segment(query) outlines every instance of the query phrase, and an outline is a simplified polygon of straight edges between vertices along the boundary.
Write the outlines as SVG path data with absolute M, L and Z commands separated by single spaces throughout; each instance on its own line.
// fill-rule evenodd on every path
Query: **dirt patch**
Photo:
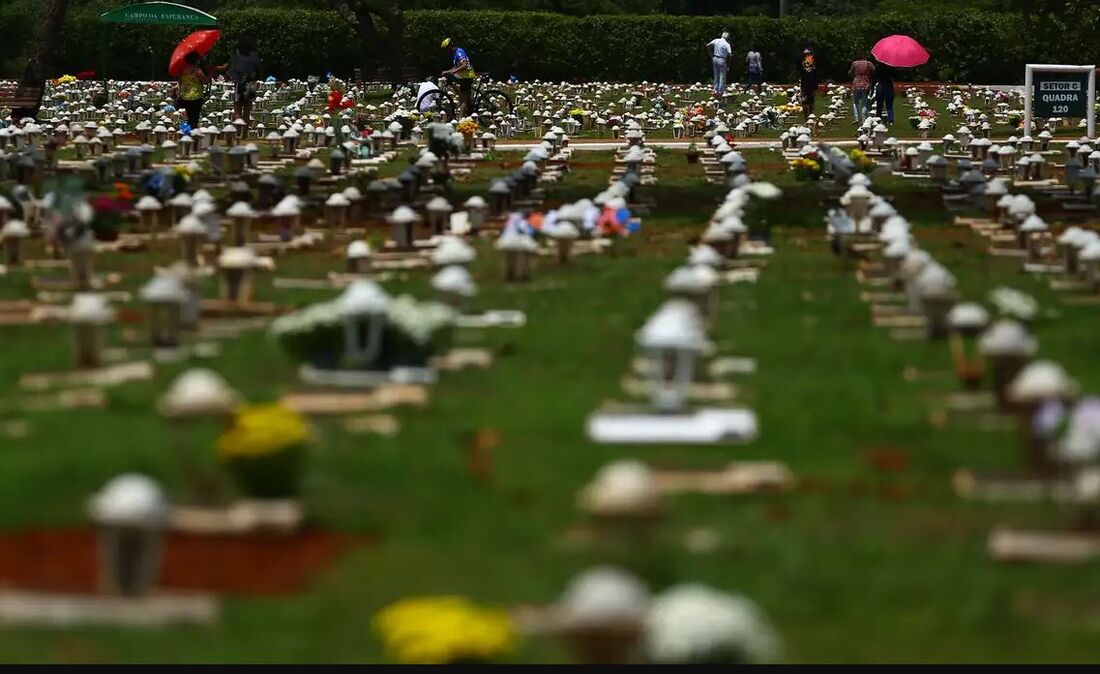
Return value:
M 317 531 L 309 531 L 293 535 L 206 536 L 173 534 L 168 537 L 159 586 L 165 589 L 198 590 L 237 595 L 273 595 L 299 593 L 341 553 L 351 548 L 371 544 L 369 539 Z M 96 591 L 98 566 L 95 531 L 90 529 L 24 531 L 0 535 L 0 584 L 11 587 L 46 591 L 87 593 Z
M 876 496 L 880 501 L 891 502 L 902 502 L 911 500 L 915 494 L 913 488 L 905 485 L 889 484 L 879 485 L 876 491 Z
M 864 451 L 862 455 L 865 463 L 878 472 L 885 473 L 894 473 L 907 471 L 911 464 L 909 451 L 903 448 L 874 448 Z

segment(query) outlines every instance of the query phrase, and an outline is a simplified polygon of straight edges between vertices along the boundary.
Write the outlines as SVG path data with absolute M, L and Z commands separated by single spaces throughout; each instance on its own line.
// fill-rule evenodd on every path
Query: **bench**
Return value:
M 41 104 L 43 91 L 42 87 L 4 86 L 0 85 L 0 108 L 10 109 L 12 118 L 16 120 L 26 117 L 35 117 Z

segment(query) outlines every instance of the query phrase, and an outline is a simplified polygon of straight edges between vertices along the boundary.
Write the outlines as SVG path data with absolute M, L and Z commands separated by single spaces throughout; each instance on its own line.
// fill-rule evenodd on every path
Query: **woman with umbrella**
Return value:
M 885 119 L 888 124 L 892 124 L 894 119 L 893 107 L 894 101 L 894 81 L 895 71 L 894 67 L 883 63 L 876 58 L 877 62 L 874 67 L 875 89 L 875 114 L 881 119 Z
M 201 109 L 206 97 L 206 86 L 211 79 L 202 58 L 209 52 L 220 37 L 220 32 L 216 30 L 202 30 L 190 34 L 181 41 L 174 51 L 169 62 L 168 74 L 178 79 L 178 91 L 177 108 L 185 110 L 191 127 L 197 129 L 201 116 Z
M 178 80 L 178 107 L 186 112 L 188 123 L 193 129 L 199 126 L 201 115 L 201 111 L 206 95 L 206 86 L 209 81 L 209 77 L 203 67 L 201 55 L 196 51 L 191 51 L 184 57 L 183 64 L 179 71 Z
M 892 35 L 880 40 L 872 49 L 872 54 L 877 62 L 875 75 L 876 81 L 876 113 L 881 119 L 884 115 L 889 124 L 893 122 L 893 108 L 895 68 L 912 68 L 926 63 L 929 58 L 928 52 L 913 38 L 902 35 Z

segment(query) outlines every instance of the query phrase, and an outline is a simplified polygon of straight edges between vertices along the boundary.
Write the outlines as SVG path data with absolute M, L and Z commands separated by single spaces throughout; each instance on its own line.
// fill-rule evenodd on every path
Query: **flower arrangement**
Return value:
M 638 230 L 636 223 L 632 223 L 630 210 L 624 207 L 617 209 L 611 206 L 605 206 L 596 221 L 596 229 L 601 237 L 625 237 Z
M 577 107 L 570 110 L 569 116 L 579 122 L 583 122 L 584 118 L 590 114 L 587 111 L 579 107 Z
M 101 241 L 113 241 L 117 239 L 125 214 L 130 210 L 134 197 L 130 184 L 119 182 L 113 185 L 114 194 L 102 194 L 91 197 L 89 203 L 95 214 L 95 218 L 92 222 L 91 229 L 95 238 Z
M 502 611 L 480 607 L 463 598 L 443 596 L 403 599 L 381 610 L 374 616 L 373 627 L 380 634 L 390 659 L 403 664 L 444 664 L 493 662 L 513 651 L 517 633 L 509 617 Z
M 801 106 L 797 104 L 790 103 L 781 105 L 774 107 L 778 112 L 786 114 L 800 114 L 802 110 Z
M 654 601 L 646 620 L 646 651 L 649 661 L 655 664 L 705 664 L 716 665 L 757 664 L 775 662 L 780 654 L 779 638 L 771 624 L 754 602 L 742 596 L 729 594 L 699 585 L 681 585 L 668 590 Z
M 937 113 L 933 108 L 922 107 L 918 106 L 918 111 L 916 115 L 909 117 L 910 126 L 914 129 L 920 128 L 921 123 L 927 121 L 930 128 L 936 129 Z
M 353 99 L 345 98 L 343 92 L 333 88 L 328 94 L 326 106 L 327 112 L 331 114 L 339 110 L 346 110 L 354 107 L 356 103 Z
M 237 413 L 233 426 L 218 439 L 216 446 L 218 457 L 229 470 L 243 492 L 250 497 L 266 499 L 294 497 L 300 490 L 301 468 L 305 445 L 311 437 L 310 429 L 301 415 L 278 403 L 243 407 Z
M 990 292 L 990 299 L 1001 315 L 1015 319 L 1026 324 L 1030 324 L 1038 314 L 1039 306 L 1037 301 L 1032 297 L 1018 290 L 1008 287 L 999 287 Z
M 860 173 L 868 174 L 874 171 L 878 164 L 866 154 L 863 150 L 857 148 L 850 151 L 848 155 L 852 162 L 856 171 Z
M 330 77 L 328 80 L 328 85 L 330 92 L 336 92 L 342 95 L 348 88 L 344 81 L 336 77 Z
M 217 443 L 217 451 L 220 458 L 225 461 L 241 458 L 253 458 L 275 454 L 306 442 L 310 436 L 308 425 L 300 414 L 277 403 L 273 404 L 246 406 L 237 411 L 233 426 L 220 437 Z
M 445 305 L 435 302 L 419 302 L 411 296 L 404 295 L 388 301 L 380 348 L 373 361 L 364 366 L 369 369 L 386 370 L 396 366 L 425 367 L 432 356 L 444 350 L 448 344 L 455 316 L 454 311 Z M 280 347 L 296 360 L 309 363 L 316 367 L 330 369 L 342 366 L 345 360 L 345 320 L 339 299 L 307 306 L 303 309 L 277 318 L 271 325 L 270 333 Z
M 388 324 L 398 333 L 419 347 L 427 346 L 440 337 L 442 333 L 452 326 L 455 318 L 454 310 L 438 302 L 419 302 L 409 295 L 403 295 L 396 298 L 390 303 L 387 313 Z
M 402 109 L 395 112 L 390 116 L 386 118 L 387 122 L 397 121 L 402 127 L 402 138 L 407 140 L 414 126 L 421 120 L 422 116 L 418 112 L 405 110 Z
M 132 190 L 129 184 L 124 182 L 117 182 L 112 185 L 115 191 L 115 198 L 121 201 L 129 202 L 134 200 L 134 196 Z
M 466 118 L 459 122 L 457 126 L 457 131 L 464 136 L 469 137 L 476 133 L 479 129 L 479 126 L 477 122 L 470 118 Z
M 183 181 L 185 185 L 190 182 L 192 175 L 192 171 L 187 164 L 175 164 L 172 169 L 178 181 Z
M 1021 113 L 1017 112 L 1013 112 L 1008 114 L 1007 119 L 1008 125 L 1014 129 L 1018 129 L 1022 127 L 1024 117 Z
M 790 168 L 794 173 L 797 180 L 804 181 L 815 181 L 820 179 L 822 174 L 823 168 L 822 163 L 815 157 L 806 156 L 793 159 L 789 164 Z

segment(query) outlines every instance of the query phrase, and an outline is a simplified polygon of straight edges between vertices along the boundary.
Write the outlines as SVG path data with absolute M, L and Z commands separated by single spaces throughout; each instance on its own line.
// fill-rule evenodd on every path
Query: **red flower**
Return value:
M 327 109 L 330 114 L 340 106 L 343 99 L 343 95 L 340 91 L 331 90 L 328 96 L 327 103 Z
M 90 203 L 96 213 L 103 214 L 120 214 L 128 211 L 128 204 L 121 200 L 104 195 L 100 195 L 91 198 Z
M 113 185 L 116 192 L 116 198 L 121 201 L 128 202 L 133 200 L 133 193 L 128 183 L 118 182 Z

